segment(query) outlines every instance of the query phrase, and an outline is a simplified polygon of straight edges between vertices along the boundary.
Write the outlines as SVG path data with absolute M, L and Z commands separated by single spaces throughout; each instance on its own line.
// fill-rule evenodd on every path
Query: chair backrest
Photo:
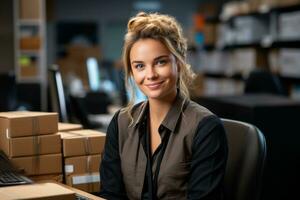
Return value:
M 225 200 L 258 200 L 260 197 L 263 177 L 263 173 L 266 156 L 266 146 L 265 137 L 258 128 L 251 124 L 239 121 L 226 119 L 222 119 L 227 136 L 229 153 L 228 158 L 224 181 L 225 189 Z
M 245 81 L 245 87 L 244 92 L 249 94 L 250 93 L 264 93 L 282 95 L 286 95 L 287 93 L 281 81 L 277 75 L 273 74 L 269 71 L 261 69 L 256 69 L 251 72 L 250 73 L 248 77 Z
M 0 96 L 1 94 L 0 103 L 0 112 L 9 111 L 15 110 L 16 109 L 18 105 L 17 98 L 17 85 L 15 79 L 15 75 L 14 75 L 10 73 L 6 73 L 4 74 L 0 74 Z
M 51 102 L 52 111 L 57 112 L 58 112 L 59 116 L 59 120 L 62 122 L 69 122 L 69 118 L 68 116 L 66 102 L 63 84 L 60 72 L 58 68 L 58 66 L 54 65 L 48 68 L 48 80 L 50 92 Z

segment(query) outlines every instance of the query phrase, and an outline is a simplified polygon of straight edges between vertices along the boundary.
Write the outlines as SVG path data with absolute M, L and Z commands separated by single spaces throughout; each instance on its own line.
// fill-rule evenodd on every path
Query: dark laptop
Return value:
M 34 182 L 28 178 L 24 176 L 15 169 L 10 161 L 3 151 L 0 151 L 0 187 L 13 185 L 28 184 Z

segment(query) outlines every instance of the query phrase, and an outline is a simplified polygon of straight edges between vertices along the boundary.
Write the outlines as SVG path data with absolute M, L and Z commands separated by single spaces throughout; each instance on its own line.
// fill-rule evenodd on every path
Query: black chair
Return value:
M 255 93 L 264 93 L 282 95 L 287 95 L 287 92 L 278 76 L 274 74 L 273 74 L 269 71 L 261 69 L 257 69 L 250 72 L 250 73 L 248 77 L 245 82 L 245 87 L 244 91 L 246 94 Z
M 225 200 L 260 200 L 263 176 L 263 172 L 266 158 L 266 143 L 265 138 L 258 128 L 251 124 L 239 121 L 226 119 L 222 119 L 226 132 L 228 143 L 229 152 L 224 182 L 225 190 Z

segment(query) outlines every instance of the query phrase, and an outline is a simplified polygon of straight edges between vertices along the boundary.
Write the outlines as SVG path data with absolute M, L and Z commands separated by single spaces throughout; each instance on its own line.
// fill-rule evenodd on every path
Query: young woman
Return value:
M 147 96 L 148 100 L 133 106 L 134 99 L 131 99 L 127 107 L 116 113 L 108 128 L 104 154 L 101 162 L 100 173 L 102 186 L 100 196 L 107 199 L 190 199 L 217 200 L 222 199 L 222 185 L 227 157 L 227 145 L 224 128 L 219 118 L 203 107 L 190 100 L 188 89 L 193 78 L 193 74 L 190 67 L 186 62 L 187 45 L 180 26 L 174 18 L 168 15 L 140 13 L 128 21 L 128 31 L 125 37 L 123 52 L 123 59 L 128 89 L 132 89 L 134 83 Z

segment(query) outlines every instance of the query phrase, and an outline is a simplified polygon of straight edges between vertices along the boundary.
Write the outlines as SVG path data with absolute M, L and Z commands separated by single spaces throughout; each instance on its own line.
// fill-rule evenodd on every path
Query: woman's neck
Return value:
M 149 104 L 150 118 L 152 122 L 153 120 L 157 123 L 160 124 L 163 120 L 167 114 L 172 105 L 174 100 L 175 100 L 176 96 L 176 94 L 173 98 L 166 100 L 162 101 L 162 100 L 149 99 Z

